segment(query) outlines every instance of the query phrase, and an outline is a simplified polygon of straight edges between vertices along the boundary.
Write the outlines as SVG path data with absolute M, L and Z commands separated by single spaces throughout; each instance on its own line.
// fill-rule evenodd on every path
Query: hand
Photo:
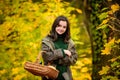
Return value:
M 64 50 L 64 53 L 68 55 L 69 56 L 71 56 L 71 52 L 68 50 Z

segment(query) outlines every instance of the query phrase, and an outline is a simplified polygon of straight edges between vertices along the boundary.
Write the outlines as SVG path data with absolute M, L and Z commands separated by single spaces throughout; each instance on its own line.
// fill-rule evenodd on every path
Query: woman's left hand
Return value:
M 64 50 L 64 53 L 68 55 L 69 56 L 71 56 L 71 52 L 68 50 Z

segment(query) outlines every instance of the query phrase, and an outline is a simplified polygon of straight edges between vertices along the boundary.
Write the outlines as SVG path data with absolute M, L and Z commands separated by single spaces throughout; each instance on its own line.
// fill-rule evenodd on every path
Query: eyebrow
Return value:
M 58 26 L 63 26 L 59 24 L 58 24 Z M 64 26 L 62 27 L 66 27 L 68 26 Z

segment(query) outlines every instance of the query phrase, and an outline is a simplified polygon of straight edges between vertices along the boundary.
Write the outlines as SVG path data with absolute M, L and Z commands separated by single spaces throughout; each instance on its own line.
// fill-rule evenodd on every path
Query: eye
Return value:
M 59 24 L 56 26 L 61 27 L 61 25 Z
M 67 26 L 63 26 L 63 28 L 67 28 Z
M 67 28 L 67 26 L 63 26 L 59 24 L 56 26 L 59 27 Z

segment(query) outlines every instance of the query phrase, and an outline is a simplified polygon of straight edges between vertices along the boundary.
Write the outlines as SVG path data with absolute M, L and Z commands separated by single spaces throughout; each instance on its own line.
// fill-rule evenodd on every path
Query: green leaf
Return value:
M 102 13 L 98 16 L 100 20 L 104 20 L 103 19 L 107 18 L 108 12 L 104 12 Z
M 109 26 L 108 25 L 108 24 L 105 24 L 100 26 L 96 29 L 104 29 Z
M 120 65 L 120 62 L 119 64 L 116 60 L 112 65 L 111 63 L 111 67 L 116 67 L 116 66 Z

